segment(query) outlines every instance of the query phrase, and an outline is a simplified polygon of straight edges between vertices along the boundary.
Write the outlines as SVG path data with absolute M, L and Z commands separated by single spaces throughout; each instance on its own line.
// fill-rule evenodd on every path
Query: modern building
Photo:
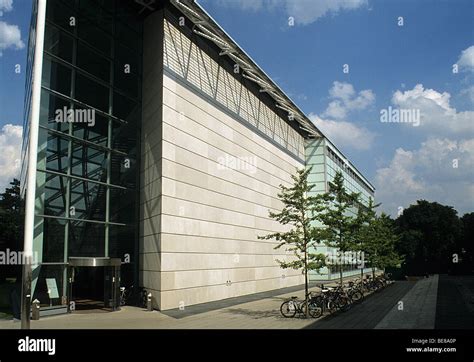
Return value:
M 286 229 L 268 217 L 268 211 L 282 208 L 277 196 L 280 184 L 289 185 L 295 171 L 308 165 L 314 166 L 311 178 L 321 192 L 338 169 L 344 169 L 348 188 L 373 197 L 374 189 L 353 165 L 343 166 L 345 158 L 295 104 L 201 7 L 192 0 L 35 0 L 30 34 L 25 104 L 22 185 L 27 198 L 27 219 L 25 245 L 30 245 L 37 256 L 32 265 L 33 296 L 51 313 L 61 312 L 82 300 L 104 300 L 113 307 L 117 303 L 119 285 L 142 287 L 153 294 L 153 307 L 164 310 L 303 284 L 301 272 L 281 269 L 275 259 L 291 260 L 292 254 L 275 248 L 275 241 L 259 240 L 258 236 Z
M 369 200 L 375 198 L 375 189 L 371 184 L 357 169 L 335 146 L 328 138 L 324 137 L 306 141 L 305 156 L 306 166 L 311 168 L 311 172 L 307 179 L 315 185 L 312 191 L 313 195 L 321 194 L 329 191 L 329 184 L 334 178 L 337 172 L 341 172 L 344 177 L 344 186 L 349 193 L 358 193 L 360 196 L 360 203 L 364 206 L 369 205 Z M 364 273 L 372 271 L 364 262 L 364 256 L 355 252 L 349 252 L 344 255 L 340 255 L 337 249 L 321 245 L 314 252 L 326 254 L 326 261 L 328 266 L 321 269 L 317 272 L 310 272 L 310 281 L 338 279 L 340 275 L 339 264 L 343 264 L 343 276 L 346 277 L 360 274 L 362 268 Z M 357 217 L 358 207 L 354 206 L 348 212 L 348 216 Z

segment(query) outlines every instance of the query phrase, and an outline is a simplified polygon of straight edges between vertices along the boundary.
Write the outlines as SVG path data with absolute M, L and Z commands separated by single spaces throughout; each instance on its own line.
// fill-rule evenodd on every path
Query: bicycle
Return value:
M 295 317 L 297 313 L 300 314 L 306 315 L 306 300 L 299 300 L 297 296 L 292 296 L 291 299 L 285 301 L 281 304 L 280 309 L 281 314 L 286 318 L 291 318 Z M 308 297 L 308 306 L 309 308 L 308 313 L 311 317 L 315 318 L 319 318 L 323 313 L 322 309 L 315 302 L 311 293 L 309 293 L 307 297 Z
M 120 306 L 130 305 L 134 305 L 143 308 L 147 307 L 147 291 L 143 288 L 139 288 L 137 292 L 133 285 L 127 288 L 125 287 L 120 287 Z

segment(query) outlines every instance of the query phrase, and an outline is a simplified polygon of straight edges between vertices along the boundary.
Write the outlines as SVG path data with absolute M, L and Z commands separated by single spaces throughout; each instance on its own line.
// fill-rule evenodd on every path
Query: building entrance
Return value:
M 120 272 L 121 260 L 112 258 L 69 258 L 69 308 L 69 312 L 85 312 L 114 311 L 119 309 L 120 305 L 120 295 L 119 291 L 120 285 Z

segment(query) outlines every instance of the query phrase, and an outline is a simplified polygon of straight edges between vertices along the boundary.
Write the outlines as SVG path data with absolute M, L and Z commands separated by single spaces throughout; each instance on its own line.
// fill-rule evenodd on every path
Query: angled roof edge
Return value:
M 194 0 L 170 0 L 171 4 L 189 18 L 195 25 L 193 32 L 209 40 L 218 46 L 221 50 L 220 56 L 226 55 L 239 65 L 242 70 L 243 77 L 252 81 L 260 86 L 260 92 L 267 92 L 275 101 L 277 107 L 287 112 L 290 120 L 293 119 L 299 123 L 300 128 L 308 134 L 309 138 L 314 138 L 325 137 L 323 133 L 316 127 L 290 98 L 273 81 L 239 45 L 230 35 L 226 33 L 201 5 Z
M 201 5 L 194 0 L 170 0 L 170 3 L 191 20 L 195 25 L 193 32 L 207 39 L 217 45 L 221 50 L 220 56 L 226 55 L 239 65 L 243 72 L 243 77 L 252 81 L 259 85 L 261 88 L 260 92 L 267 92 L 275 101 L 277 107 L 287 112 L 289 119 L 293 119 L 297 121 L 300 128 L 308 134 L 308 138 L 322 138 L 327 139 L 332 146 L 347 160 L 348 159 L 319 129 L 293 101 L 242 48 L 212 17 Z M 358 174 L 368 183 L 369 187 L 375 190 L 375 188 L 350 161 L 348 161 Z

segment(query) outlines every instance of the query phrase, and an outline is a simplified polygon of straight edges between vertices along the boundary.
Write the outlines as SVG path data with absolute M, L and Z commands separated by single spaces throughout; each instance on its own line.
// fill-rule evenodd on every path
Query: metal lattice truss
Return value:
M 241 68 L 243 77 L 258 84 L 260 88 L 260 92 L 268 93 L 276 102 L 277 107 L 287 112 L 289 120 L 296 120 L 302 130 L 308 133 L 308 137 L 313 138 L 325 137 L 320 131 L 288 97 L 252 60 L 215 22 L 194 0 L 171 0 L 171 3 L 190 19 L 194 24 L 193 32 L 202 37 L 207 39 L 217 45 L 221 50 L 220 55 L 229 57 Z

